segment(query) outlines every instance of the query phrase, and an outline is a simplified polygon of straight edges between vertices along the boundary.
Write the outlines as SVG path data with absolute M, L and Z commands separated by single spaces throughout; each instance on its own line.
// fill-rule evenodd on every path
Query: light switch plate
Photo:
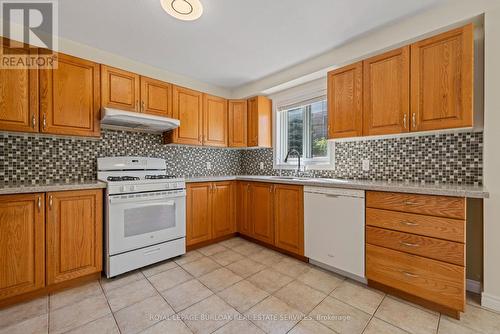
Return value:
M 211 162 L 207 162 L 206 165 L 208 170 L 212 170 L 211 169 L 212 165 L 211 167 Z
M 368 159 L 363 159 L 362 162 L 362 170 L 365 171 L 365 172 L 370 170 L 370 160 Z

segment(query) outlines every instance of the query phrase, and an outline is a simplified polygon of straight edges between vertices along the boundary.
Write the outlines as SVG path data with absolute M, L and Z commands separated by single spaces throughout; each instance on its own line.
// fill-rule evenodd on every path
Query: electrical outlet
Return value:
M 211 166 L 212 168 L 211 163 L 212 162 L 207 162 L 206 165 L 207 169 L 210 170 L 211 170 Z
M 365 172 L 370 170 L 370 160 L 368 159 L 363 159 L 362 162 L 362 170 L 365 171 Z
M 260 162 L 259 165 L 260 170 L 264 170 L 264 162 Z

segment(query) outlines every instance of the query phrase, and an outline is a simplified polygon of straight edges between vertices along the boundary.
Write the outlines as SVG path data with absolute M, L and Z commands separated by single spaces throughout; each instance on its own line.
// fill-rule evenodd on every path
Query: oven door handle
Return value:
M 138 204 L 142 203 L 147 202 L 148 204 L 147 205 L 143 205 L 141 204 L 141 206 L 152 206 L 161 204 L 162 205 L 174 205 L 175 203 L 173 200 L 177 198 L 183 198 L 184 196 L 167 197 L 163 196 L 161 197 L 134 197 L 130 198 L 110 197 L 109 199 L 109 203 L 111 204 L 130 203 Z M 155 201 L 155 203 L 150 203 L 151 201 Z

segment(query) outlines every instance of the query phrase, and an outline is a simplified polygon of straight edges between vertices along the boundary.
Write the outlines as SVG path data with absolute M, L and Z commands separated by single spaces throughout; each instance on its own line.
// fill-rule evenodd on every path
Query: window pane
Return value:
M 311 150 L 313 158 L 318 157 L 327 157 L 327 110 L 326 101 L 320 101 L 311 104 L 311 115 L 310 119 L 311 135 Z
M 303 108 L 292 109 L 287 111 L 288 115 L 288 120 L 287 124 L 288 128 L 288 150 L 293 149 L 297 150 L 302 156 L 303 152 L 303 145 L 304 123 L 304 115 Z M 285 155 L 288 152 L 284 152 Z

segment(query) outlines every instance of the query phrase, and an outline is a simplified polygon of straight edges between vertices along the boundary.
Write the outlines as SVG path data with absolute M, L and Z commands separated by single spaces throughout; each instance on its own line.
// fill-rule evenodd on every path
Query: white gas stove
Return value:
M 157 262 L 180 255 L 185 253 L 185 235 L 186 231 L 185 214 L 185 179 L 168 175 L 166 171 L 166 164 L 164 159 L 136 157 L 113 157 L 111 158 L 98 158 L 97 164 L 98 170 L 98 179 L 107 183 L 105 231 L 105 271 L 108 278 Z

